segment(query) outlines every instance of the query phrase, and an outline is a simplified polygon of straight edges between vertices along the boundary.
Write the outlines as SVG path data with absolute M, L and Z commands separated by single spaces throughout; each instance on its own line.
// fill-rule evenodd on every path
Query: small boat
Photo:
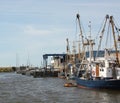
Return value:
M 64 87 L 77 87 L 77 84 L 75 83 L 70 83 L 72 82 L 68 83 L 66 83 L 65 82 Z

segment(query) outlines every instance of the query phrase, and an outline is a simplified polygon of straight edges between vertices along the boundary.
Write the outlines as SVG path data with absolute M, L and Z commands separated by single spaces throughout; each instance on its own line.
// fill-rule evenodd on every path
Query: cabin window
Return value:
M 103 72 L 104 70 L 105 69 L 101 69 L 99 70 Z

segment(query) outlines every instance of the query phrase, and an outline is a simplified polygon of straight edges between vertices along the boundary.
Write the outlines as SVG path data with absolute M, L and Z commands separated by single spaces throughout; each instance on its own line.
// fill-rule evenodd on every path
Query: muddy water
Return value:
M 56 78 L 35 78 L 14 73 L 0 73 L 0 103 L 120 103 L 120 91 L 104 90 L 89 90 L 83 89 L 76 87 L 65 87 L 63 86 L 66 81 L 67 80 Z

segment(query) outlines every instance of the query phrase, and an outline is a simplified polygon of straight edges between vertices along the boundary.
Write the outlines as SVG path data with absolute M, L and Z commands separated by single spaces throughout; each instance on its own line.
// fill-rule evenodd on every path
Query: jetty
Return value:
M 43 57 L 43 63 L 42 67 L 39 68 L 37 67 L 24 66 L 16 67 L 16 72 L 23 75 L 32 76 L 36 78 L 37 77 L 58 77 L 58 75 L 60 72 L 65 70 L 66 54 L 44 54 Z M 51 64 L 48 64 L 48 58 L 49 56 L 52 57 Z

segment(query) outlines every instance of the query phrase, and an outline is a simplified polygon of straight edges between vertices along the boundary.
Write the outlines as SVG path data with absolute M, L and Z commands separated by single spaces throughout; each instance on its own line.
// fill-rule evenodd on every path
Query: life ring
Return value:
M 92 71 L 92 74 L 95 75 L 95 71 Z

